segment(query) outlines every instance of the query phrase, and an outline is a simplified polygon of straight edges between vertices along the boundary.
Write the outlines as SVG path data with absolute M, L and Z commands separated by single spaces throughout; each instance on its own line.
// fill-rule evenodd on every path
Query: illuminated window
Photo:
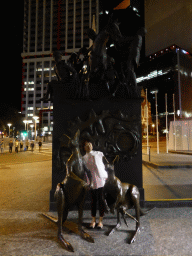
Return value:
M 149 80 L 158 76 L 160 76 L 168 73 L 171 69 L 170 68 L 163 71 L 164 70 L 161 70 L 157 71 L 157 70 L 150 72 L 147 76 L 143 76 L 136 79 L 137 83 L 141 82 L 145 80 Z
M 27 81 L 29 82 L 24 82 L 25 85 L 30 84 L 34 84 L 34 81 Z
M 29 89 L 24 88 L 24 91 L 34 91 L 34 88 L 27 88 Z
M 54 70 L 53 66 L 50 70 L 50 68 L 46 68 L 42 69 L 43 68 L 37 68 L 36 71 L 47 71 Z

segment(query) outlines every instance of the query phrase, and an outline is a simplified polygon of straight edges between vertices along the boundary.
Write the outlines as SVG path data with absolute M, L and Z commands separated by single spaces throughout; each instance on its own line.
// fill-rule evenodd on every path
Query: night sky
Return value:
M 1 84 L 0 89 L 1 87 L 0 96 L 0 119 L 3 114 L 4 116 L 3 109 L 6 107 L 12 106 L 13 107 L 20 111 L 21 106 L 21 99 L 22 65 L 22 61 L 21 54 L 22 50 L 23 32 L 23 0 L 17 1 L 5 1 L 2 5 L 2 15 L 4 11 L 6 19 L 1 16 L 1 29 L 2 27 L 1 34 L 2 48 L 1 48 L 3 68 L 1 68 Z

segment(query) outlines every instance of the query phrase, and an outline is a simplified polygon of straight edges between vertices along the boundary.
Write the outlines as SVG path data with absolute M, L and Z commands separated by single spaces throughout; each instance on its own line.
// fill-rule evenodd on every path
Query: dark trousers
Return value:
M 103 188 L 99 188 L 97 189 L 91 190 L 91 213 L 92 217 L 96 217 L 97 205 L 97 201 L 99 206 L 99 211 L 100 217 L 103 217 L 104 215 L 104 203 L 102 198 Z

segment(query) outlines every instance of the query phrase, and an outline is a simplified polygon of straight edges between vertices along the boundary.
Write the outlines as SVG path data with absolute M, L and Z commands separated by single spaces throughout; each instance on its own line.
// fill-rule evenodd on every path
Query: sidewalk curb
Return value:
M 192 198 L 190 199 L 168 199 L 170 200 L 164 199 L 154 200 L 144 201 L 144 208 L 149 208 L 153 207 L 160 208 L 175 208 L 188 207 L 192 207 Z
M 191 155 L 192 155 L 192 152 L 183 151 L 179 151 L 170 150 L 167 152 L 171 153 L 176 154 Z
M 192 164 L 184 164 L 176 165 L 172 164 L 168 165 L 162 165 L 155 163 L 143 160 L 142 159 L 142 163 L 145 165 L 151 166 L 152 167 L 156 169 L 164 169 L 168 168 L 172 169 L 187 168 L 189 169 L 192 168 Z

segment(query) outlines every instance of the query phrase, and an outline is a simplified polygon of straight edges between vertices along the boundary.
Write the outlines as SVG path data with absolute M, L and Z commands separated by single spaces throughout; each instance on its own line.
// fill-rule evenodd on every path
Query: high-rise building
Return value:
M 169 122 L 175 119 L 192 119 L 192 105 L 191 101 L 192 89 L 192 55 L 184 49 L 174 44 L 146 57 L 145 62 L 141 64 L 137 71 L 137 84 L 143 88 L 148 90 L 148 94 L 147 98 L 151 104 L 151 112 L 154 120 L 156 115 L 156 102 L 158 112 L 160 127 L 160 132 L 164 132 L 166 124 L 166 114 Z M 155 92 L 157 92 L 157 103 L 156 101 Z M 167 106 L 167 113 L 166 110 L 166 104 Z
M 51 102 L 45 103 L 39 101 L 45 93 L 47 88 L 47 83 L 55 78 L 54 67 L 54 63 L 52 54 L 55 50 L 59 50 L 64 53 L 63 59 L 67 60 L 72 52 L 77 52 L 82 46 L 89 47 L 90 41 L 86 33 L 87 29 L 94 24 L 96 32 L 98 31 L 99 0 L 94 0 L 24 0 L 24 19 L 23 42 L 23 51 L 22 56 L 23 60 L 22 75 L 22 113 L 29 122 L 31 121 L 33 116 L 38 114 L 40 118 L 40 128 L 42 128 L 44 132 L 52 132 L 52 111 L 53 107 Z
M 105 1 L 97 0 L 24 0 L 24 19 L 22 65 L 22 95 L 21 110 L 26 119 L 30 122 L 33 116 L 38 114 L 40 122 L 39 127 L 43 132 L 52 132 L 53 116 L 53 106 L 51 102 L 46 103 L 38 101 L 43 97 L 46 92 L 48 82 L 56 78 L 54 70 L 54 62 L 52 54 L 55 50 L 60 50 L 63 54 L 63 60 L 67 61 L 70 56 L 73 52 L 78 52 L 81 47 L 90 47 L 92 42 L 87 35 L 87 29 L 91 27 L 98 33 L 106 23 L 106 17 L 108 13 L 114 10 L 122 25 L 121 26 L 122 33 L 126 35 L 127 28 L 123 25 L 132 22 L 138 26 L 138 21 L 142 20 L 142 27 L 143 25 L 143 13 L 143 1 L 133 0 L 117 0 L 108 4 Z M 132 24 L 129 28 L 136 29 Z

